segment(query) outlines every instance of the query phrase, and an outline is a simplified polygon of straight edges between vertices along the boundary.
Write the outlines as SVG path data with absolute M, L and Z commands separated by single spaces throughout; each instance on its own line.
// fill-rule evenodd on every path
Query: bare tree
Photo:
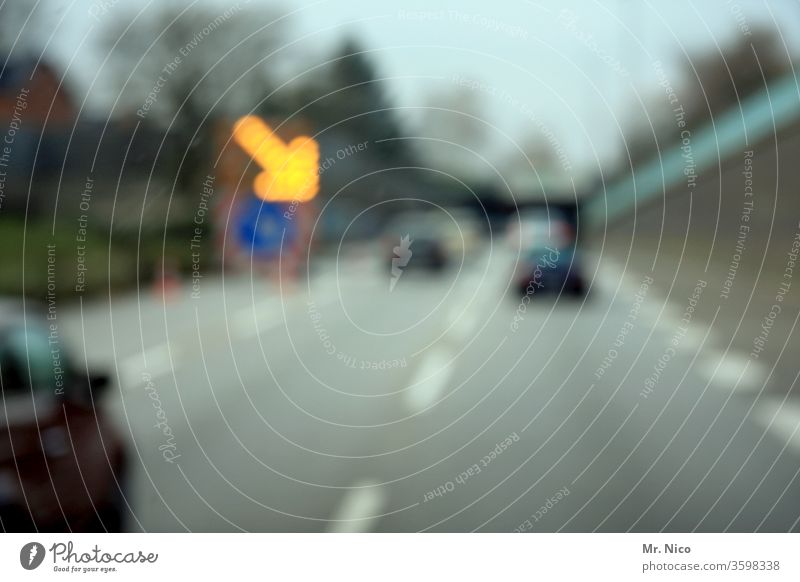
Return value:
M 627 147 L 623 165 L 628 165 L 628 154 L 632 164 L 654 157 L 659 149 L 671 146 L 678 139 L 681 129 L 676 122 L 675 109 L 682 108 L 681 119 L 687 128 L 693 131 L 707 124 L 754 93 L 763 90 L 770 81 L 790 71 L 790 58 L 781 45 L 775 29 L 753 29 L 749 36 L 737 36 L 735 41 L 718 49 L 705 48 L 691 53 L 682 61 L 683 74 L 674 83 L 675 101 L 669 104 L 661 86 L 655 87 L 645 96 L 643 108 L 639 103 L 629 109 L 628 118 L 623 137 Z
M 690 120 L 696 125 L 707 121 L 734 106 L 743 98 L 765 88 L 765 83 L 788 72 L 790 68 L 790 57 L 781 46 L 776 29 L 759 28 L 753 30 L 750 36 L 737 36 L 737 41 L 718 50 L 694 53 L 684 63 L 686 80 L 682 91 L 686 96 L 683 100 Z
M 278 64 L 285 22 L 276 12 L 243 8 L 236 4 L 228 8 L 217 11 L 207 7 L 182 10 L 172 7 L 159 9 L 156 13 L 147 13 L 131 22 L 122 22 L 105 33 L 103 44 L 111 52 L 120 100 L 115 114 L 135 115 L 138 119 L 169 128 L 174 148 L 175 164 L 182 164 L 177 174 L 178 188 L 185 190 L 196 181 L 199 167 L 206 161 L 213 143 L 213 121 L 221 117 L 236 116 L 251 111 L 265 98 L 274 83 L 271 71 Z

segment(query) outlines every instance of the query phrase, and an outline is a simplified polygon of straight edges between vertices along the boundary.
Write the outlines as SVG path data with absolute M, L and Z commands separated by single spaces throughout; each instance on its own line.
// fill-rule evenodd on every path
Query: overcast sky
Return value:
M 344 34 L 356 35 L 370 51 L 382 76 L 389 77 L 387 91 L 396 107 L 422 107 L 431 93 L 450 90 L 458 83 L 480 82 L 480 116 L 494 127 L 484 145 L 487 155 L 499 157 L 519 139 L 546 128 L 560 141 L 575 167 L 594 165 L 594 156 L 609 154 L 608 140 L 635 98 L 635 91 L 651 93 L 657 81 L 652 61 L 661 60 L 668 75 L 676 73 L 676 59 L 683 51 L 724 44 L 747 27 L 777 23 L 794 55 L 800 44 L 800 3 L 796 0 L 696 0 L 667 0 L 661 1 L 617 0 L 576 2 L 507 0 L 492 3 L 485 0 L 407 1 L 398 4 L 376 0 L 295 0 L 283 2 L 251 0 L 252 5 L 293 10 L 290 29 L 293 37 L 308 35 L 303 50 L 324 56 Z M 152 4 L 144 0 L 41 0 L 54 13 L 50 51 L 65 65 L 72 61 L 71 72 L 84 88 L 94 81 L 103 56 L 94 42 L 97 32 L 118 18 Z M 109 89 L 98 76 L 90 104 L 109 99 Z M 411 128 L 420 121 L 419 111 L 402 110 Z M 104 5 L 107 10 L 99 20 L 88 17 L 89 8 Z M 211 5 L 223 9 L 232 3 L 210 0 Z

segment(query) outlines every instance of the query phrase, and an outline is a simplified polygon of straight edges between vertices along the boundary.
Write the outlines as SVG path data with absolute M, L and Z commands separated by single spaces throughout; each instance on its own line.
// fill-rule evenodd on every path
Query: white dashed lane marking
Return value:
M 341 503 L 332 515 L 328 531 L 335 533 L 352 533 L 372 531 L 379 520 L 383 509 L 386 505 L 388 498 L 385 488 L 375 481 L 366 480 L 355 483 L 344 496 Z
M 135 355 L 127 358 L 121 362 L 120 367 L 121 378 L 124 385 L 130 387 L 138 385 L 142 380 L 142 375 L 147 372 L 151 377 L 155 377 L 168 373 L 172 368 L 172 359 L 176 355 L 174 350 L 171 351 L 170 343 L 162 343 Z
M 768 428 L 769 432 L 783 443 L 788 442 L 790 448 L 796 452 L 800 451 L 800 403 L 792 399 L 783 402 L 783 398 L 775 397 L 760 399 L 752 414 L 752 418 L 755 423 L 762 427 Z
M 712 329 L 704 341 L 709 327 L 697 319 L 692 319 L 686 334 L 681 339 L 679 348 L 691 351 L 703 350 L 696 364 L 696 371 L 714 390 L 733 391 L 742 396 L 753 396 L 763 389 L 769 374 L 768 366 L 765 362 L 754 360 L 740 352 L 724 352 L 713 347 L 717 342 Z M 788 443 L 791 450 L 800 451 L 800 400 L 791 397 L 783 404 L 783 397 L 760 397 L 750 418 L 752 422 L 768 430 L 770 434 L 781 442 Z M 678 326 L 682 326 L 680 309 L 670 304 L 661 312 L 665 300 L 654 291 L 649 293 L 642 310 L 643 317 L 663 333 L 671 334 Z M 615 289 L 621 277 L 623 292 L 631 294 L 638 288 L 637 275 L 631 271 L 623 272 L 622 268 L 612 260 L 604 258 L 598 273 L 597 281 L 607 292 Z
M 767 377 L 767 369 L 762 363 L 751 359 L 740 353 L 732 352 L 724 353 L 715 350 L 704 356 L 703 360 L 699 365 L 699 371 L 712 386 L 725 390 L 745 393 L 758 391 L 762 388 Z
M 407 405 L 415 412 L 424 410 L 436 403 L 445 391 L 454 371 L 455 364 L 452 351 L 446 348 L 434 347 L 430 351 L 414 375 L 410 386 L 405 393 Z

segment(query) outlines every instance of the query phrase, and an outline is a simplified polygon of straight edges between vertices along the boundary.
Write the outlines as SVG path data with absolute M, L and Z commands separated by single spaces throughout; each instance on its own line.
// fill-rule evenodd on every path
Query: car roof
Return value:
M 42 305 L 35 301 L 30 301 L 23 303 L 22 300 L 14 298 L 0 298 L 0 330 L 27 324 L 32 326 L 41 324 L 44 318 L 44 313 Z

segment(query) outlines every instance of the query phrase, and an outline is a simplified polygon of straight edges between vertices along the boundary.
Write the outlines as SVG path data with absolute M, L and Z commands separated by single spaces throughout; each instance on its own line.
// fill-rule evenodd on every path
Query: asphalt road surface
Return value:
M 587 298 L 533 296 L 529 304 L 508 288 L 516 255 L 496 245 L 468 263 L 439 274 L 413 271 L 413 260 L 390 293 L 389 260 L 369 253 L 319 261 L 309 281 L 281 285 L 245 276 L 203 279 L 197 299 L 188 286 L 164 303 L 149 292 L 81 305 L 60 316 L 77 356 L 112 369 L 115 386 L 105 405 L 131 443 L 131 463 L 127 498 L 132 511 L 127 526 L 131 531 L 781 531 L 800 529 L 800 452 L 794 403 L 771 394 L 764 379 L 717 362 L 721 347 L 710 324 L 686 314 L 690 307 L 707 299 L 711 290 L 665 302 L 657 286 L 605 259 L 585 262 L 592 289 Z M 761 389 L 737 390 L 743 380 Z M 792 362 L 777 361 L 784 371 Z

